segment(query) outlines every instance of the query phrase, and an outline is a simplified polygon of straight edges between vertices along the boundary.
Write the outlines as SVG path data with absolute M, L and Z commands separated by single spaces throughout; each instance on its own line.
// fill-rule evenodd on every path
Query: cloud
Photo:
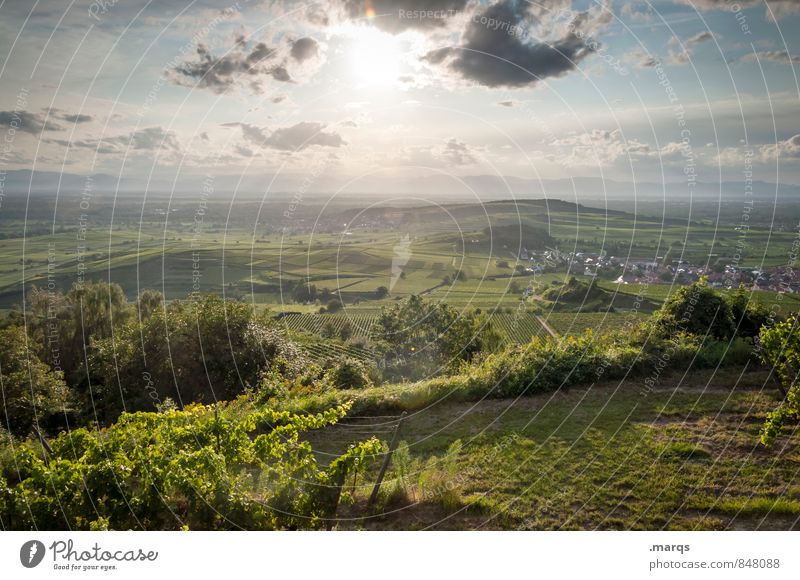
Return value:
M 623 59 L 637 68 L 651 68 L 657 66 L 659 63 L 658 59 L 642 50 L 638 49 L 624 55 Z
M 787 50 L 780 50 L 778 51 L 764 51 L 746 54 L 741 60 L 745 62 L 753 62 L 757 60 L 764 61 L 762 60 L 770 61 L 782 64 L 787 64 L 800 63 L 800 56 L 796 55 L 791 55 Z
M 626 19 L 632 22 L 643 23 L 649 23 L 654 20 L 655 16 L 652 6 L 648 3 L 643 3 L 629 2 L 624 4 L 621 11 L 621 15 Z
M 401 166 L 408 166 L 450 169 L 478 164 L 478 156 L 474 149 L 465 143 L 455 138 L 450 138 L 442 143 L 432 146 L 420 146 L 416 145 L 399 147 L 397 153 L 380 159 L 380 164 L 395 164 Z
M 92 115 L 82 114 L 77 114 L 69 113 L 61 109 L 56 108 L 42 109 L 49 114 L 50 118 L 58 119 L 75 124 L 79 124 L 89 122 L 93 120 Z
M 668 58 L 670 63 L 676 65 L 683 65 L 689 63 L 694 53 L 692 47 L 710 40 L 714 39 L 715 35 L 710 31 L 706 30 L 696 34 L 683 41 L 683 46 L 676 50 L 668 49 Z M 678 38 L 674 36 L 669 39 L 668 45 L 676 45 L 680 44 Z
M 432 65 L 445 67 L 464 80 L 488 87 L 522 87 L 534 84 L 544 78 L 561 76 L 575 69 L 579 62 L 594 52 L 598 46 L 589 39 L 591 33 L 608 21 L 610 14 L 603 10 L 590 12 L 573 12 L 568 23 L 551 40 L 543 40 L 545 34 L 537 34 L 535 39 L 529 36 L 530 29 L 541 22 L 532 16 L 528 3 L 517 0 L 501 0 L 472 16 L 463 35 L 459 46 L 438 48 L 429 52 L 422 58 Z
M 518 102 L 513 100 L 504 100 L 506 101 L 501 101 L 497 103 L 500 106 L 509 108 L 517 106 Z
M 198 44 L 195 58 L 178 65 L 172 70 L 169 79 L 176 85 L 206 88 L 217 94 L 226 93 L 241 83 L 246 84 L 256 93 L 261 92 L 261 82 L 270 78 L 275 81 L 285 83 L 296 82 L 298 77 L 322 63 L 322 48 L 316 40 L 310 37 L 302 37 L 294 40 L 285 38 L 283 43 L 273 47 L 263 42 L 256 43 L 249 48 L 244 33 L 237 33 L 234 44 L 236 48 L 221 56 L 215 56 L 205 44 Z
M 92 116 L 84 114 L 65 114 L 60 118 L 68 122 L 77 124 L 89 122 L 93 120 Z
M 765 19 L 772 21 L 776 21 L 786 16 L 800 12 L 800 4 L 795 0 L 739 0 L 735 3 L 728 0 L 673 0 L 674 2 L 686 5 L 699 10 L 721 10 L 732 11 L 734 5 L 739 6 L 744 9 L 759 6 L 765 7 Z
M 334 0 L 331 4 L 334 9 L 330 11 L 338 20 L 349 20 L 361 24 L 368 24 L 391 34 L 398 34 L 408 30 L 433 31 L 446 29 L 470 4 L 470 0 L 373 0 L 369 2 L 362 0 Z M 315 8 L 308 15 L 312 22 L 319 25 L 327 25 L 331 22 L 329 18 L 320 19 Z
M 478 162 L 472 151 L 466 144 L 454 138 L 450 138 L 443 147 L 439 148 L 436 152 L 440 158 L 449 163 L 456 166 L 471 165 Z
M 733 167 L 741 167 L 744 159 L 748 156 L 755 161 L 773 166 L 777 159 L 786 162 L 797 162 L 800 158 L 800 133 L 783 140 L 773 143 L 750 146 L 742 145 L 723 148 L 714 158 L 720 164 Z
M 786 159 L 800 159 L 800 133 L 783 141 L 779 141 L 774 144 L 763 145 L 759 147 L 762 160 L 767 161 L 779 158 Z
M 243 138 L 249 143 L 258 147 L 274 149 L 281 151 L 300 151 L 310 146 L 337 147 L 342 147 L 346 143 L 338 133 L 323 130 L 327 127 L 323 123 L 309 122 L 301 122 L 291 126 L 277 129 L 271 132 L 267 129 L 244 123 L 227 123 L 222 126 L 240 128 Z
M 549 160 L 565 166 L 586 166 L 609 165 L 622 158 L 641 157 L 653 156 L 654 152 L 650 145 L 634 139 L 624 139 L 621 131 L 595 129 L 588 132 L 570 135 L 566 137 L 552 141 L 550 145 L 555 152 L 548 156 Z
M 714 34 L 710 31 L 706 30 L 698 33 L 687 39 L 684 43 L 686 45 L 694 45 L 714 39 Z
M 28 133 L 34 135 L 40 134 L 43 131 L 54 131 L 64 129 L 50 118 L 46 121 L 44 116 L 40 114 L 22 110 L 14 110 L 12 111 L 0 111 L 0 126 L 13 127 L 16 131 Z
M 136 151 L 162 151 L 179 152 L 182 148 L 180 143 L 175 134 L 159 126 L 155 126 L 138 130 L 131 133 L 109 137 L 82 139 L 73 141 L 63 140 L 47 140 L 46 142 L 72 148 L 96 149 L 98 153 L 109 154 L 123 153 L 129 149 Z

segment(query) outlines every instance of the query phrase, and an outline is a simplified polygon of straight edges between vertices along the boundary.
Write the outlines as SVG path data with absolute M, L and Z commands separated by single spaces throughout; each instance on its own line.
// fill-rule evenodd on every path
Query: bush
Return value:
M 334 387 L 341 389 L 362 389 L 372 386 L 372 381 L 366 367 L 359 361 L 352 359 L 345 359 L 338 362 L 326 372 L 325 377 L 326 381 Z
M 771 327 L 762 327 L 759 337 L 759 353 L 763 361 L 773 368 L 785 391 L 785 398 L 774 411 L 769 413 L 761 434 L 762 440 L 765 444 L 769 444 L 782 434 L 785 423 L 800 420 L 800 388 L 798 384 L 798 372 L 800 372 L 800 330 L 798 326 L 800 319 L 796 313 L 785 321 L 778 323 Z
M 376 438 L 355 445 L 324 468 L 318 467 L 311 445 L 299 437 L 304 432 L 333 424 L 348 411 L 344 406 L 308 417 L 266 409 L 254 409 L 243 401 L 232 404 L 209 407 L 193 405 L 182 411 L 124 414 L 106 430 L 77 429 L 63 433 L 51 442 L 52 454 L 46 460 L 25 444 L 16 448 L 19 483 L 13 484 L 0 477 L 0 519 L 6 529 L 28 530 L 45 529 L 58 530 L 121 529 L 174 530 L 184 528 L 204 530 L 245 529 L 313 529 L 321 527 L 338 502 L 337 487 L 349 471 L 362 469 L 383 447 Z
M 113 420 L 123 408 L 131 411 L 151 409 L 167 396 L 184 405 L 194 402 L 208 403 L 234 399 L 247 387 L 256 388 L 263 373 L 271 368 L 289 377 L 305 368 L 305 356 L 277 330 L 255 315 L 250 305 L 223 299 L 214 294 L 184 301 L 172 301 L 166 309 L 158 309 L 146 320 L 132 319 L 121 327 L 112 338 L 92 341 L 89 358 L 93 381 L 92 404 L 102 420 Z
M 669 335 L 682 332 L 703 336 L 707 335 L 720 340 L 726 340 L 733 336 L 735 329 L 729 303 L 702 280 L 691 285 L 681 287 L 669 297 L 656 315 L 655 323 L 664 335 Z
M 17 436 L 24 436 L 31 432 L 32 426 L 60 412 L 64 413 L 67 409 L 70 398 L 68 389 L 61 372 L 54 372 L 27 347 L 28 339 L 22 326 L 11 326 L 0 330 L 0 381 L 3 405 L 1 426 L 6 427 L 8 431 Z

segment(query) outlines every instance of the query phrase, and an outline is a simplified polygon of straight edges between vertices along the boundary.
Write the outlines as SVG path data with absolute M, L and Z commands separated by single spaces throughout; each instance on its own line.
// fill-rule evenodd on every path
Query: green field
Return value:
M 605 312 L 601 313 L 579 313 L 555 312 L 546 316 L 546 322 L 557 332 L 562 335 L 581 334 L 587 329 L 591 329 L 595 332 L 600 333 L 613 332 L 630 328 L 647 319 L 646 314 L 632 312 L 626 313 Z
M 98 197 L 85 225 L 79 226 L 80 213 L 73 199 L 60 200 L 55 220 L 47 204 L 37 205 L 38 215 L 28 215 L 20 200 L 6 199 L 7 218 L 0 232 L 0 308 L 9 308 L 21 302 L 23 285 L 45 286 L 48 281 L 63 289 L 82 279 L 103 279 L 119 283 L 130 298 L 147 287 L 163 291 L 168 299 L 182 298 L 195 289 L 249 301 L 275 312 L 315 312 L 320 306 L 293 302 L 290 291 L 301 281 L 332 292 L 351 310 L 379 311 L 382 306 L 412 294 L 421 294 L 460 308 L 516 308 L 531 277 L 513 272 L 520 247 L 507 236 L 517 228 L 530 227 L 547 233 L 562 252 L 600 252 L 639 260 L 666 254 L 701 264 L 727 263 L 735 252 L 741 255 L 740 263 L 757 266 L 785 264 L 795 234 L 787 229 L 754 223 L 742 248 L 737 230 L 709 222 L 639 216 L 554 201 L 493 202 L 486 204 L 452 204 L 439 207 L 407 208 L 378 207 L 357 213 L 349 207 L 307 204 L 300 218 L 287 227 L 278 203 L 210 204 L 200 227 L 194 221 L 196 208 L 190 201 L 153 199 L 140 206 L 129 199 L 114 205 Z M 621 302 L 640 289 L 602 280 L 601 286 L 619 292 Z M 649 285 L 643 295 L 662 302 L 670 290 L 670 285 Z M 565 277 L 562 271 L 537 276 L 537 282 L 546 284 Z M 785 294 L 786 308 L 797 308 L 800 299 Z M 389 288 L 390 296 L 379 301 L 375 295 L 379 287 Z M 771 302 L 769 293 L 755 293 L 757 301 Z
M 333 336 L 338 336 L 339 332 L 347 325 L 352 331 L 352 339 L 359 340 L 369 340 L 373 338 L 373 326 L 378 315 L 366 313 L 360 309 L 354 309 L 352 313 L 342 314 L 287 313 L 277 318 L 280 325 L 290 331 L 295 332 L 302 332 L 321 337 L 325 334 L 327 328 L 329 332 L 333 330 Z M 524 311 L 513 313 L 493 313 L 488 316 L 488 321 L 510 341 L 514 343 L 524 343 L 529 341 L 534 337 L 545 338 L 549 334 L 534 314 Z
M 341 520 L 339 527 L 361 529 L 671 529 L 800 529 L 800 481 L 796 478 L 800 451 L 796 437 L 768 449 L 759 445 L 758 431 L 766 413 L 774 405 L 776 394 L 765 372 L 741 374 L 735 372 L 719 373 L 697 372 L 687 379 L 678 375 L 666 377 L 656 390 L 642 397 L 641 385 L 634 380 L 521 399 L 463 403 L 441 403 L 413 413 L 404 424 L 401 436 L 408 444 L 416 470 L 402 480 L 408 489 L 408 499 L 392 502 L 381 516 Z M 361 437 L 372 431 L 383 437 L 391 423 L 386 419 L 335 427 L 310 439 L 321 456 L 340 451 L 354 439 L 353 430 Z M 464 445 L 456 460 L 454 494 L 426 496 L 416 482 L 440 466 L 447 449 L 458 438 Z M 356 485 L 357 508 L 361 509 L 372 485 L 370 480 Z M 399 481 L 395 467 L 384 485 L 388 494 Z

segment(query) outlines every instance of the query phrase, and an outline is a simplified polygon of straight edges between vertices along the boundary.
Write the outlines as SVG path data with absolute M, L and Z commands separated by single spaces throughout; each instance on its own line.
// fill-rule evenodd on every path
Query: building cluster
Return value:
M 617 257 L 602 253 L 582 252 L 566 252 L 555 249 L 540 251 L 523 250 L 519 255 L 518 261 L 528 274 L 539 274 L 547 270 L 564 271 L 573 275 L 610 278 L 621 284 L 689 284 L 697 281 L 702 277 L 707 278 L 711 286 L 717 288 L 735 288 L 742 284 L 746 287 L 765 291 L 795 293 L 800 292 L 800 270 L 788 266 L 766 266 L 761 268 L 729 265 L 725 266 L 715 266 L 695 265 L 686 260 L 673 260 L 665 264 L 663 257 L 649 258 Z

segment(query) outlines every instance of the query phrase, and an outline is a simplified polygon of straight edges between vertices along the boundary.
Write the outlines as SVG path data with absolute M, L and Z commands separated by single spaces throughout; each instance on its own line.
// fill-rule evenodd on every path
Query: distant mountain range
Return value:
M 340 191 L 339 195 L 347 197 L 365 195 L 385 197 L 399 196 L 432 199 L 472 201 L 543 198 L 577 201 L 602 199 L 689 200 L 689 191 L 685 183 L 626 182 L 588 177 L 540 180 L 486 175 L 455 177 L 439 175 L 391 180 L 384 176 L 359 179 L 340 190 L 343 184 L 324 177 L 310 184 L 302 173 L 274 178 L 270 175 L 254 176 L 222 175 L 214 177 L 211 183 L 216 197 L 228 196 L 236 190 L 237 196 L 248 197 L 262 196 L 269 189 L 271 196 L 296 196 L 299 191 L 304 196 Z M 204 178 L 200 176 L 181 177 L 174 186 L 171 179 L 158 179 L 148 182 L 146 177 L 124 178 L 120 181 L 115 175 L 93 174 L 90 181 L 85 175 L 40 171 L 14 170 L 6 172 L 3 187 L 6 194 L 32 193 L 36 194 L 81 193 L 89 187 L 98 194 L 140 194 L 146 191 L 152 195 L 172 194 L 181 197 L 201 193 L 204 188 Z M 697 182 L 693 195 L 696 199 L 711 200 L 721 195 L 729 200 L 744 199 L 744 182 L 730 182 L 718 183 Z M 780 201 L 800 200 L 800 186 L 753 181 L 754 198 L 772 200 L 776 195 Z

